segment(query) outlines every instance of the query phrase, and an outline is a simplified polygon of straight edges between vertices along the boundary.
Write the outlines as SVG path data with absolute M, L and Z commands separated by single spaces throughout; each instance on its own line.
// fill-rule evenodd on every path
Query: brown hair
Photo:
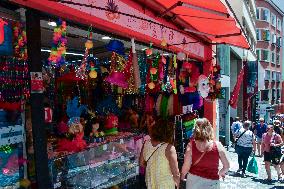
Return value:
M 213 140 L 214 137 L 213 132 L 213 128 L 208 119 L 204 118 L 200 118 L 196 120 L 193 136 L 195 140 L 206 141 Z
M 166 120 L 162 118 L 158 118 L 155 122 L 155 123 L 152 128 L 151 138 L 157 141 L 164 142 L 172 144 L 173 142 L 174 126 L 173 122 Z

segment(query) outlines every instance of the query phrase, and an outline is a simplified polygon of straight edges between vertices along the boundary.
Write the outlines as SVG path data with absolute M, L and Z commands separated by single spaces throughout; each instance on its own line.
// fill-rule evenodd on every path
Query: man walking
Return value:
M 236 117 L 234 122 L 232 123 L 231 127 L 231 131 L 233 135 L 233 141 L 235 142 L 236 141 L 236 137 L 238 132 L 242 127 L 242 123 L 240 121 L 239 117 Z
M 267 125 L 265 123 L 263 118 L 260 118 L 259 121 L 260 122 L 256 125 L 255 132 L 256 139 L 257 145 L 258 156 L 262 157 L 260 156 L 262 156 L 261 153 L 261 149 L 262 137 L 265 132 L 266 134 L 267 129 Z

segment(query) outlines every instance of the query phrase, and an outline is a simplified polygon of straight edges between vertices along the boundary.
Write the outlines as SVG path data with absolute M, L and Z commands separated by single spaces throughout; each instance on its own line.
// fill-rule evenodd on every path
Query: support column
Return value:
M 204 117 L 208 119 L 211 123 L 214 129 L 214 133 L 218 132 L 216 130 L 216 101 L 211 102 L 204 100 Z M 205 47 L 205 53 L 204 51 L 205 56 L 205 60 L 206 60 L 203 65 L 203 74 L 206 74 L 204 75 L 208 76 L 211 74 L 210 69 L 212 66 L 212 45 L 209 45 Z
M 42 189 L 48 189 L 50 185 L 49 184 L 48 155 L 47 157 L 47 145 L 46 134 L 44 124 L 44 102 L 43 104 L 44 98 L 43 93 L 32 93 L 30 98 L 31 108 L 32 129 L 33 133 L 33 140 L 35 159 L 35 166 L 36 176 L 37 188 Z M 26 28 L 28 44 L 27 49 L 28 55 L 28 59 L 30 72 L 42 72 L 41 49 L 41 37 L 40 18 L 40 13 L 34 10 L 28 9 L 26 12 Z

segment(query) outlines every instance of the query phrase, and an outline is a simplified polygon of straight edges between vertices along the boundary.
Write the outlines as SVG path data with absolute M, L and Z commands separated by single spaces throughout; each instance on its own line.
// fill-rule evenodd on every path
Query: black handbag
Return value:
M 271 146 L 270 149 L 271 157 L 273 161 L 274 159 L 274 162 L 278 164 L 279 162 L 280 164 L 280 160 L 282 155 L 281 146 Z M 273 140 L 275 144 L 275 138 L 276 134 L 275 134 Z

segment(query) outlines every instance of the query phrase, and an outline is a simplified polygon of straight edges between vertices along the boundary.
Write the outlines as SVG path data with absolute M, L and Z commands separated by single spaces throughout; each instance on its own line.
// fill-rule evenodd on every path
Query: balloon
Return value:
M 91 72 L 90 70 L 89 77 L 95 79 L 93 78 L 97 78 L 97 72 L 94 70 L 92 70 Z
M 155 84 L 152 82 L 151 81 L 148 85 L 149 89 L 151 89 L 151 90 L 155 88 Z

